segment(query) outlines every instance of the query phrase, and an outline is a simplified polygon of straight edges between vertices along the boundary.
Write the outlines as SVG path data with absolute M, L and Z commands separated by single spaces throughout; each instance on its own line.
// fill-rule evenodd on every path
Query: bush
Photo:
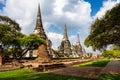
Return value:
M 105 50 L 102 54 L 102 56 L 106 57 L 111 58 L 119 57 L 120 55 L 120 50 Z

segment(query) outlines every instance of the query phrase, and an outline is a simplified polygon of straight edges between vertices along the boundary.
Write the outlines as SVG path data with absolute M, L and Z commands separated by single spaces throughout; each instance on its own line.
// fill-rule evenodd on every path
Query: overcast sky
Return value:
M 71 44 L 75 44 L 77 36 L 78 33 L 80 36 L 80 41 L 82 45 L 86 50 L 88 52 L 92 52 L 92 50 L 89 46 L 89 48 L 87 48 L 84 46 L 84 42 L 85 38 L 89 35 L 90 26 L 93 21 L 96 17 L 100 18 L 101 17 L 105 14 L 106 10 L 111 9 L 115 4 L 120 2 L 120 0 L 0 0 L 0 15 L 4 15 L 9 17 L 17 21 L 20 25 L 24 34 L 29 34 L 33 33 L 35 26 L 37 14 L 38 3 L 40 3 L 42 18 L 43 25 L 46 33 L 48 37 L 52 42 L 53 46 L 52 46 L 55 50 L 59 46 L 63 37 L 63 33 L 64 25 L 66 24 L 67 26 L 69 39 L 71 43 Z

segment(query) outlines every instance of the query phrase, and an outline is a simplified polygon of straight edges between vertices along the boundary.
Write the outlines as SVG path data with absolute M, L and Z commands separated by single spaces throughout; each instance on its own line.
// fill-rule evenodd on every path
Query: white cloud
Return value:
M 120 2 L 120 0 L 108 0 L 104 2 L 103 1 L 103 5 L 100 9 L 95 16 L 96 19 L 97 17 L 100 18 L 105 15 L 106 11 L 114 7 L 115 5 L 116 4 Z
M 68 37 L 70 38 L 69 39 L 71 43 L 71 45 L 75 45 L 75 44 L 77 41 L 77 35 L 72 35 Z
M 56 0 L 54 4 L 55 8 L 54 9 L 54 13 L 55 11 L 54 15 L 59 15 L 57 16 L 64 14 L 63 10 L 62 10 L 64 7 L 68 2 L 67 0 Z
M 35 26 L 35 18 L 37 14 L 36 15 L 37 9 L 37 5 L 35 4 L 38 4 L 37 1 L 31 0 L 32 1 L 26 0 L 22 1 L 18 0 L 20 1 L 16 0 L 7 0 L 6 3 L 6 7 L 4 7 L 3 12 L 3 14 L 8 16 L 15 20 L 19 23 L 22 28 L 22 32 L 26 34 L 31 33 L 32 33 L 33 29 L 33 26 Z
M 61 43 L 61 41 L 63 37 L 63 35 L 61 34 L 56 33 L 52 32 L 48 32 L 50 33 L 47 33 L 48 37 L 53 43 L 52 44 L 52 48 L 57 49 L 58 49 L 58 47 Z
M 63 29 L 65 22 L 67 25 L 67 26 L 69 37 L 71 44 L 74 44 L 76 41 L 76 37 L 79 32 L 80 36 L 80 41 L 83 47 L 85 47 L 84 44 L 84 40 L 87 36 L 89 33 L 89 27 L 91 23 L 92 19 L 90 15 L 91 11 L 91 7 L 90 3 L 86 2 L 83 0 L 6 0 L 6 5 L 3 9 L 0 14 L 3 13 L 3 15 L 6 15 L 10 17 L 18 22 L 22 28 L 22 32 L 26 34 L 28 34 L 33 33 L 34 27 L 35 27 L 38 4 L 39 3 L 40 3 L 41 9 L 42 17 L 44 28 L 48 36 L 52 42 L 53 44 L 53 48 L 56 49 L 60 45 L 63 35 Z M 100 17 L 104 15 L 106 11 L 107 10 L 112 8 L 116 3 L 120 2 L 120 0 L 108 0 L 104 2 L 102 7 L 100 9 L 95 16 L 96 17 Z M 48 27 L 52 24 L 59 28 L 58 30 L 62 30 L 58 32 L 52 32 L 48 29 L 53 27 Z M 87 52 L 92 51 L 91 48 L 86 48 Z M 5 4 L 5 0 L 0 0 L 0 3 Z
M 63 33 L 63 28 L 65 23 L 67 24 L 68 32 L 71 43 L 72 45 L 75 41 L 76 43 L 75 39 L 78 32 L 79 33 L 81 38 L 81 43 L 83 46 L 83 40 L 87 37 L 88 33 L 88 29 L 90 24 L 92 20 L 90 15 L 91 11 L 91 7 L 90 3 L 86 2 L 83 0 L 6 0 L 6 5 L 3 9 L 2 13 L 5 15 L 6 15 L 15 20 L 19 23 L 22 28 L 22 32 L 26 34 L 34 33 L 33 32 L 35 26 L 37 13 L 38 3 L 39 1 L 41 8 L 42 17 L 44 28 L 48 36 L 51 40 L 53 45 L 53 48 L 57 49 L 61 42 L 61 40 L 63 36 L 64 35 L 60 34 Z M 48 29 L 51 24 L 52 24 L 58 27 L 61 33 L 58 32 L 57 33 L 53 32 L 50 32 Z

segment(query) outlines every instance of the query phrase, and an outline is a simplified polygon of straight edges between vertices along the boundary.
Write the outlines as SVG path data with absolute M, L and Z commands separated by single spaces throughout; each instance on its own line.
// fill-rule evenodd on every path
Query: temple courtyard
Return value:
M 1 70 L 0 75 L 0 80 L 119 80 L 120 78 L 120 68 L 119 70 L 120 64 L 120 60 L 116 59 L 118 60 L 111 59 L 113 60 L 107 59 L 90 60 L 81 61 L 83 60 L 77 60 L 78 61 L 80 62 L 75 62 L 74 63 L 74 59 L 70 59 L 72 60 L 67 60 L 63 61 L 59 60 L 62 62 L 64 62 L 65 67 L 63 67 L 51 69 L 44 71 L 37 71 L 37 70 L 30 67 L 22 68 L 18 68 L 16 67 L 15 69 L 5 70 L 5 68 L 2 72 L 2 66 L 0 69 Z M 76 58 L 75 60 L 76 61 Z
M 8 0 L 0 0 L 0 80 L 120 80 L 120 0 L 105 0 L 95 1 L 93 6 L 93 0 L 35 0 L 30 1 L 26 0 L 25 1 L 21 0 Z M 98 2 L 102 1 L 100 4 L 98 7 Z M 98 9 L 96 12 L 96 7 Z

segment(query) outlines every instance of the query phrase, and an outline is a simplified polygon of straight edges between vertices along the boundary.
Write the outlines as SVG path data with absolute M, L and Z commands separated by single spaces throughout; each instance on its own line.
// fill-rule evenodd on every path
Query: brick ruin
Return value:
M 50 62 L 51 59 L 48 53 L 47 46 L 46 45 L 43 45 L 39 46 L 37 54 L 38 54 L 37 59 L 36 57 L 35 62 Z

